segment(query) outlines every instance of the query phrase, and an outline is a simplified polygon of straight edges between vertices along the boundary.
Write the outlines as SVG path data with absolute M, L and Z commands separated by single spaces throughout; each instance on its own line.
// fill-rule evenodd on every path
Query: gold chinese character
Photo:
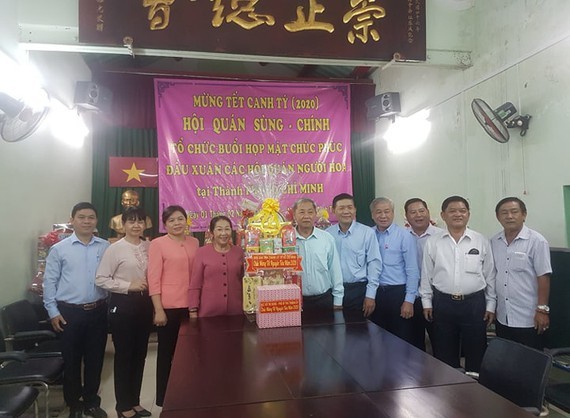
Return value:
M 234 23 L 247 30 L 251 29 L 264 24 L 272 27 L 275 23 L 275 18 L 271 15 L 259 14 L 255 13 L 255 5 L 260 0 L 231 0 L 231 8 L 233 12 L 228 13 L 225 19 L 226 23 Z M 212 19 L 212 25 L 215 27 L 220 27 L 224 21 L 224 15 L 223 17 L 224 7 L 221 0 L 209 0 L 215 2 L 211 10 L 216 13 Z M 239 3 L 246 3 L 240 7 Z M 245 17 L 239 16 L 241 15 L 245 15 Z
M 367 43 L 370 35 L 374 41 L 378 41 L 380 36 L 377 30 L 371 27 L 374 23 L 373 19 L 380 19 L 386 17 L 385 9 L 377 5 L 373 4 L 376 0 L 351 0 L 350 2 L 352 9 L 343 16 L 343 22 L 347 23 L 353 19 L 357 20 L 353 25 L 354 31 L 350 30 L 347 36 L 348 40 L 351 44 L 354 44 L 356 38 L 360 39 L 363 43 Z
M 309 0 L 309 7 L 308 18 L 303 14 L 304 8 L 303 6 L 298 6 L 296 10 L 297 20 L 285 24 L 284 27 L 290 32 L 296 32 L 306 30 L 324 30 L 330 33 L 334 32 L 334 25 L 330 23 L 316 21 L 316 13 L 324 13 L 325 7 L 317 3 L 317 0 Z
M 148 19 L 150 22 L 150 30 L 160 30 L 164 29 L 169 25 L 170 13 L 170 7 L 174 2 L 176 0 L 143 0 L 143 7 L 150 7 L 150 10 L 148 12 Z

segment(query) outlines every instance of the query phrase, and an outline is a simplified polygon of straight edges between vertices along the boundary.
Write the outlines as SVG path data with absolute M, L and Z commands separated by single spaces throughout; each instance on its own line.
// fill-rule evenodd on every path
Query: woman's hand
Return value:
M 148 289 L 148 285 L 147 285 L 146 281 L 140 279 L 136 279 L 132 281 L 131 280 L 128 291 L 131 292 L 142 292 Z
M 157 326 L 165 326 L 167 323 L 167 317 L 163 309 L 162 311 L 158 311 L 154 313 L 154 315 L 153 324 Z

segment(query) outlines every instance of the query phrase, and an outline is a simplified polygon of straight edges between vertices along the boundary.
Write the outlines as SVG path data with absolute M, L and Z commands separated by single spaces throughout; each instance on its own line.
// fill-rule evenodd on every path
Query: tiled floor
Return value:
M 159 418 L 162 408 L 155 405 L 155 387 L 156 365 L 156 356 L 157 350 L 156 335 L 152 334 L 148 350 L 141 394 L 141 405 L 150 411 L 153 417 Z M 107 413 L 110 418 L 117 416 L 115 409 L 115 401 L 113 379 L 113 362 L 114 350 L 110 335 L 109 337 L 106 349 L 105 360 L 101 379 L 100 396 L 102 400 L 101 406 Z M 66 418 L 69 412 L 64 403 L 61 387 L 55 387 L 50 394 L 50 410 L 58 410 L 60 414 L 52 415 L 57 417 Z M 40 409 L 43 405 L 43 397 L 40 400 Z M 24 416 L 33 416 L 33 412 Z

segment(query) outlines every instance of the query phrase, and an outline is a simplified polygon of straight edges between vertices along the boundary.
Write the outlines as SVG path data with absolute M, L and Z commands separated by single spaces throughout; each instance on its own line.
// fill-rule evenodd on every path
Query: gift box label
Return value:
M 258 307 L 256 315 L 256 321 L 259 328 L 271 328 L 297 326 L 301 326 L 301 292 L 299 286 L 291 285 L 258 286 L 257 291 L 257 295 Z
M 245 270 L 248 272 L 257 272 L 258 270 L 269 269 L 291 269 L 297 271 L 302 271 L 301 262 L 302 258 L 296 253 L 289 253 L 285 254 L 281 253 L 282 254 L 252 254 L 246 258 L 247 265 Z

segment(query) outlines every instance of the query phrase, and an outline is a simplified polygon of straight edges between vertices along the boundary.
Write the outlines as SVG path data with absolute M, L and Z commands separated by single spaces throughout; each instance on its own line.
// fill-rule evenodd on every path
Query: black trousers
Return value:
M 433 329 L 432 323 L 426 320 L 423 314 L 423 307 L 421 298 L 417 297 L 414 303 L 414 315 L 412 319 L 413 345 L 422 350 L 422 351 L 426 351 L 426 330 L 430 340 L 433 350 L 433 342 L 432 327 Z
M 127 411 L 140 404 L 140 394 L 150 331 L 152 326 L 153 309 L 151 300 L 147 293 L 139 293 L 121 294 L 112 293 L 110 299 L 109 319 L 115 351 L 114 358 L 114 385 L 116 401 L 116 410 L 122 412 Z
M 503 338 L 511 340 L 536 349 L 542 351 L 545 345 L 544 338 L 545 333 L 539 335 L 534 327 L 528 328 L 516 328 L 507 326 L 502 324 L 498 321 L 495 322 L 497 336 Z
M 329 289 L 328 291 L 320 295 L 303 296 L 303 311 L 320 310 L 332 310 L 334 301 L 332 294 L 332 289 Z
M 405 319 L 400 316 L 401 312 L 401 307 L 405 299 L 406 285 L 391 285 L 387 286 L 379 286 L 376 295 L 376 308 L 370 318 L 376 324 L 409 343 L 413 343 L 413 336 L 412 319 Z
M 363 306 L 368 282 L 366 281 L 362 281 L 364 282 L 346 283 L 343 284 L 344 288 L 343 307 L 344 310 L 348 310 L 355 311 L 362 313 Z
M 439 292 L 434 289 L 433 300 L 433 324 L 434 356 L 440 360 L 455 368 L 460 368 L 460 354 L 462 349 L 465 356 L 465 371 L 479 372 L 482 359 L 487 346 L 486 331 L 486 323 L 483 318 L 486 310 L 486 304 L 484 291 L 480 291 L 468 296 L 463 300 L 453 300 L 450 295 Z
M 159 407 L 163 405 L 166 390 L 170 373 L 172 361 L 176 345 L 181 322 L 189 316 L 188 308 L 178 308 L 176 309 L 165 309 L 167 320 L 167 324 L 162 327 L 157 327 L 158 342 L 156 380 L 156 403 Z
M 78 307 L 72 307 L 58 303 L 58 309 L 67 323 L 61 335 L 62 347 L 62 354 L 64 362 L 64 374 L 63 389 L 65 402 L 72 409 L 99 407 L 101 399 L 98 394 L 107 338 L 107 304 L 104 303 L 94 309 L 86 311 Z

